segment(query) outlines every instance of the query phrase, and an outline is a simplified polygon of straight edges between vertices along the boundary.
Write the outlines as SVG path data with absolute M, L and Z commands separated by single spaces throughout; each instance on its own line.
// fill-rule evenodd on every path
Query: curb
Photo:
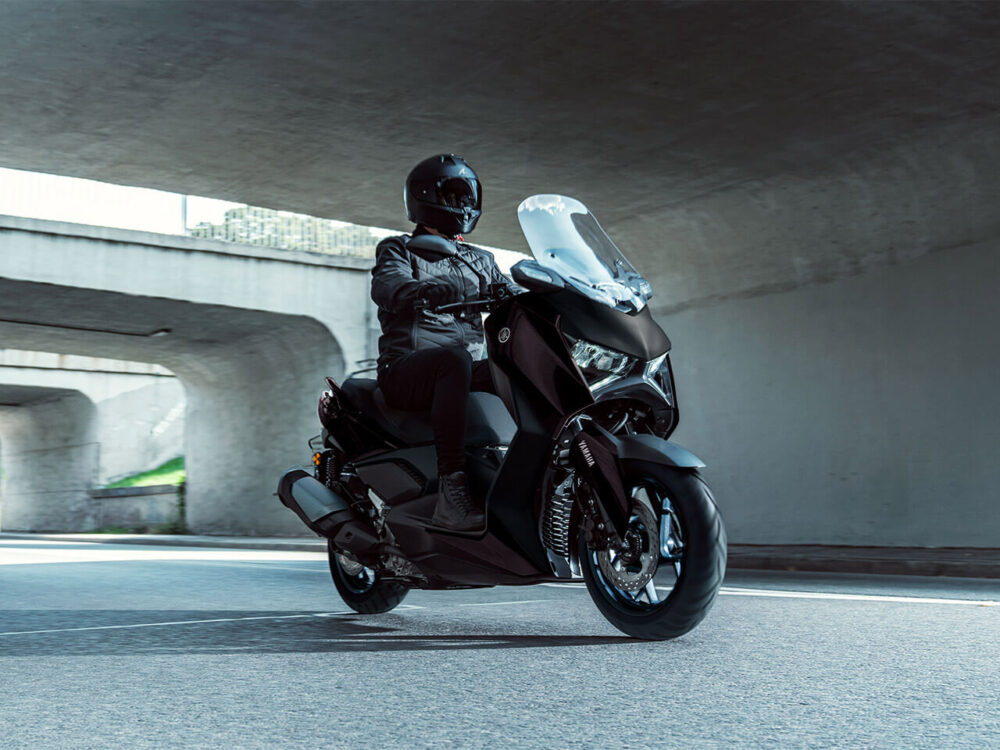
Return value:
M 727 568 L 733 570 L 795 571 L 876 575 L 895 575 L 1000 579 L 1000 549 L 954 548 L 888 548 L 809 545 L 787 546 L 741 545 L 729 545 Z M 118 544 L 307 552 L 326 553 L 326 543 L 322 538 L 217 537 L 192 535 L 104 534 L 73 534 L 0 532 L 0 541 L 7 539 L 104 544 Z
M 758 547 L 754 545 L 729 545 L 727 568 L 736 570 L 802 571 L 878 575 L 902 575 L 932 577 L 944 576 L 1000 579 L 1000 550 L 968 548 L 894 548 L 802 546 L 786 547 Z
M 326 542 L 322 539 L 307 539 L 291 538 L 285 539 L 222 537 L 217 538 L 189 535 L 101 534 L 57 534 L 4 532 L 0 536 L 0 541 L 6 539 L 103 544 L 117 544 L 234 549 L 311 552 L 326 553 Z

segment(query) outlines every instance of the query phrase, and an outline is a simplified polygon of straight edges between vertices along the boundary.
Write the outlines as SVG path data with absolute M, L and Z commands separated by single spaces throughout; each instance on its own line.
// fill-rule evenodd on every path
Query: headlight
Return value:
M 577 340 L 572 347 L 571 356 L 584 375 L 592 391 L 628 373 L 636 361 L 634 357 L 582 340 Z
M 673 405 L 673 397 L 672 386 L 669 367 L 664 365 L 667 355 L 666 353 L 648 362 L 645 367 L 643 377 L 649 384 L 660 390 L 667 404 L 672 407 Z

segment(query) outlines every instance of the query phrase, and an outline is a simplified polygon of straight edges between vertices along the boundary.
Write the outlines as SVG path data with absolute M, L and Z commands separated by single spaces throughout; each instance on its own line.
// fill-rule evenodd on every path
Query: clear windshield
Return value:
M 631 311 L 641 310 L 651 296 L 651 286 L 637 271 L 603 230 L 596 219 L 582 203 L 573 198 L 552 194 L 530 196 L 518 207 L 518 218 L 523 232 L 536 261 L 559 276 L 570 285 L 587 296 L 615 308 Z

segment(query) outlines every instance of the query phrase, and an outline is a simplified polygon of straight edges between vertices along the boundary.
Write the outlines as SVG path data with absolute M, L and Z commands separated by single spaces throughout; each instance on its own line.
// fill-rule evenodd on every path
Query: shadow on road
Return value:
M 0 612 L 0 656 L 172 654 L 221 654 L 316 653 L 533 648 L 639 644 L 643 643 L 624 636 L 555 635 L 501 632 L 468 634 L 412 633 L 416 630 L 426 630 L 426 624 L 410 622 L 402 615 L 362 616 L 305 612 L 98 610 L 25 610 Z M 449 623 L 449 630 L 454 630 L 456 623 Z

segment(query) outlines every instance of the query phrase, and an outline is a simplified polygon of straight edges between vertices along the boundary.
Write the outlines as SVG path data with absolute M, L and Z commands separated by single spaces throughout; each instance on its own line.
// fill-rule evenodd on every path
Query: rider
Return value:
M 495 393 L 487 360 L 480 359 L 485 338 L 480 314 L 465 315 L 416 310 L 421 299 L 431 306 L 474 300 L 480 293 L 480 280 L 463 260 L 450 257 L 435 261 L 425 259 L 406 247 L 412 238 L 429 233 L 454 241 L 456 253 L 494 284 L 511 284 L 498 268 L 491 253 L 464 242 L 463 234 L 472 232 L 482 212 L 482 187 L 474 170 L 460 157 L 450 153 L 422 160 L 408 173 L 403 194 L 408 219 L 417 225 L 411 234 L 386 238 L 377 245 L 371 295 L 377 305 L 382 334 L 379 340 L 378 384 L 389 407 L 406 410 L 430 410 L 438 458 L 439 494 L 431 524 L 457 531 L 479 531 L 485 526 L 485 511 L 471 500 L 466 480 L 464 445 L 467 397 L 471 390 Z

